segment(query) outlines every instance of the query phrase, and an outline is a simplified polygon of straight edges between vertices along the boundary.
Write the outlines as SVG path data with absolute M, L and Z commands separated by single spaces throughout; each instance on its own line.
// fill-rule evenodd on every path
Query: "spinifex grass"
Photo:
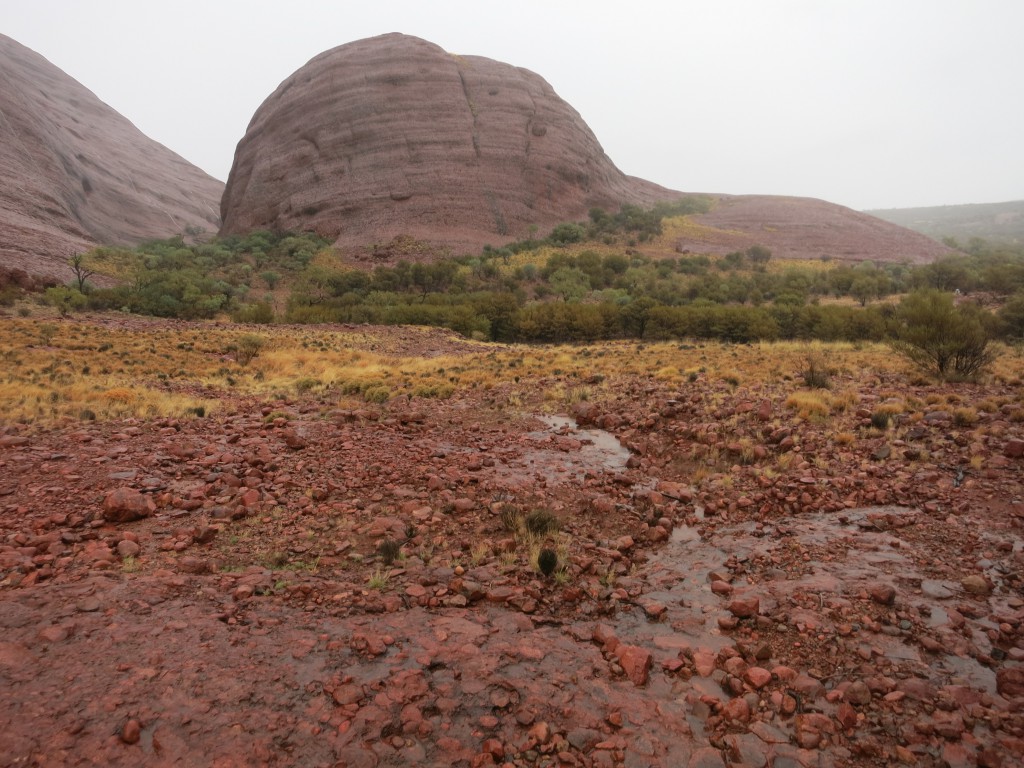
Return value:
M 834 387 L 826 402 L 807 403 L 800 373 L 806 364 L 807 344 L 779 343 L 739 346 L 711 343 L 614 341 L 584 345 L 525 346 L 477 344 L 436 329 L 321 326 L 253 326 L 81 315 L 47 324 L 31 318 L 0 317 L 0 414 L 4 420 L 46 424 L 71 419 L 177 416 L 214 411 L 225 396 L 314 397 L 328 403 L 361 399 L 381 404 L 397 396 L 445 398 L 475 391 L 522 411 L 565 409 L 582 400 L 597 402 L 615 393 L 615 380 L 645 377 L 681 391 L 710 392 L 713 398 L 725 391 L 755 399 L 764 387 L 780 384 L 800 395 L 790 405 L 820 418 L 855 405 L 857 391 L 910 370 L 882 344 L 814 345 L 829 363 Z M 996 381 L 1020 383 L 1024 359 L 1019 351 L 1010 351 L 999 359 L 991 372 Z M 243 366 L 233 356 L 240 338 L 257 334 L 263 341 L 256 356 Z

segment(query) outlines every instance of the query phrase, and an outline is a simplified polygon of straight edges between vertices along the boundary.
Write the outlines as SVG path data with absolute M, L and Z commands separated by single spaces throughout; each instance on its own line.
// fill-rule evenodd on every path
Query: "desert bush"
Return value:
M 539 508 L 531 512 L 525 517 L 524 522 L 525 527 L 528 532 L 534 535 L 541 536 L 559 531 L 560 525 L 558 519 L 551 511 L 543 508 Z
M 66 286 L 55 286 L 50 288 L 46 289 L 44 296 L 47 303 L 56 308 L 63 318 L 72 312 L 83 308 L 87 305 L 88 301 L 85 295 L 73 288 Z
M 548 548 L 543 548 L 538 552 L 537 562 L 540 572 L 545 576 L 551 576 L 558 564 L 558 556 L 555 550 Z
M 968 380 L 976 378 L 995 360 L 997 354 L 990 343 L 991 316 L 975 304 L 954 305 L 952 296 L 936 290 L 924 290 L 910 294 L 899 305 L 896 314 L 892 347 L 916 365 L 940 378 Z
M 870 420 L 872 427 L 881 431 L 886 431 L 889 427 L 891 419 L 891 415 L 889 412 L 882 410 L 877 410 L 871 414 Z
M 267 302 L 262 301 L 251 304 L 246 304 L 241 306 L 232 313 L 232 319 L 236 322 L 242 323 L 265 324 L 273 323 L 275 318 L 273 307 Z
M 381 404 L 387 402 L 391 396 L 391 391 L 385 386 L 373 386 L 365 389 L 362 394 L 365 402 Z
M 235 344 L 234 354 L 236 362 L 243 366 L 247 366 L 252 360 L 256 358 L 266 342 L 264 338 L 253 334 L 246 334 L 239 337 Z
M 805 357 L 803 370 L 800 372 L 806 386 L 813 389 L 829 389 L 831 385 L 831 381 L 828 368 L 822 355 L 817 352 L 809 352 Z
M 377 548 L 377 554 L 385 565 L 391 565 L 397 560 L 400 554 L 401 548 L 400 544 L 394 540 L 389 538 L 381 541 Z

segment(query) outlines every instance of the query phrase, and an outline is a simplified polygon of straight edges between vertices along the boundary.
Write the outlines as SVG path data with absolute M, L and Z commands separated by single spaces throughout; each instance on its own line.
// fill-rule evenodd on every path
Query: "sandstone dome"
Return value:
M 342 45 L 317 56 L 281 84 L 258 109 L 238 146 L 222 203 L 223 235 L 259 229 L 314 230 L 346 246 L 386 241 L 399 234 L 468 250 L 528 236 L 535 225 L 541 235 L 559 222 L 584 218 L 592 206 L 616 210 L 623 203 L 647 205 L 681 194 L 621 173 L 611 161 L 581 117 L 544 79 L 530 71 L 482 57 L 454 55 L 429 42 L 401 34 L 390 34 Z

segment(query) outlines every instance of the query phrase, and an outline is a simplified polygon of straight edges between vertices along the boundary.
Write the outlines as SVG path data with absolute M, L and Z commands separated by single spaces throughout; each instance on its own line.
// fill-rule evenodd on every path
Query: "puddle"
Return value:
M 609 471 L 623 471 L 626 467 L 626 463 L 630 456 L 629 450 L 623 446 L 613 434 L 599 429 L 580 429 L 575 420 L 567 416 L 553 415 L 545 415 L 537 417 L 549 426 L 550 431 L 580 440 L 582 444 L 580 451 L 582 463 Z M 538 433 L 530 433 L 532 437 Z
M 902 603 L 921 609 L 928 627 L 948 633 L 949 616 L 941 603 L 956 595 L 956 585 L 927 578 L 914 567 L 911 548 L 898 537 L 899 529 L 913 521 L 918 512 L 889 506 L 848 510 L 842 513 L 777 519 L 767 524 L 747 523 L 713 530 L 705 540 L 693 526 L 675 527 L 666 546 L 651 556 L 645 568 L 646 588 L 641 601 L 655 601 L 667 607 L 662 622 L 649 623 L 641 610 L 621 612 L 616 631 L 625 642 L 646 643 L 667 652 L 702 648 L 715 652 L 734 639 L 718 630 L 717 619 L 725 614 L 729 598 L 712 594 L 707 575 L 714 570 L 723 570 L 727 559 L 769 558 L 790 546 L 829 547 L 831 556 L 805 562 L 802 574 L 781 574 L 752 586 L 741 577 L 732 582 L 734 595 L 757 594 L 764 614 L 775 606 L 815 595 L 826 604 L 833 597 L 847 600 L 876 582 L 897 585 Z M 883 634 L 863 636 L 893 662 L 919 671 L 926 666 L 936 685 L 960 684 L 995 693 L 995 673 L 967 654 L 942 656 L 939 660 L 924 658 L 916 641 L 908 636 Z M 787 610 L 791 621 L 818 625 L 833 631 L 827 611 L 793 609 Z M 989 645 L 983 631 L 985 622 L 972 622 L 971 636 L 976 647 L 985 653 Z

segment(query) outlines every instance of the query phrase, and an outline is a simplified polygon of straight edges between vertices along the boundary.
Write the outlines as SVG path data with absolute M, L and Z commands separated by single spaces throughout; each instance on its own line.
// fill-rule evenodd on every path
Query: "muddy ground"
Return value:
M 0 766 L 154 765 L 459 766 L 1008 766 L 1024 764 L 1024 458 L 1024 424 L 1014 417 L 1017 394 L 1009 385 L 903 386 L 925 403 L 928 393 L 956 391 L 963 403 L 1004 400 L 965 428 L 941 404 L 885 429 L 872 428 L 873 395 L 865 389 L 859 406 L 822 422 L 795 420 L 784 402 L 793 385 L 737 387 L 699 377 L 681 387 L 650 379 L 608 377 L 597 399 L 558 409 L 528 397 L 511 404 L 491 390 L 458 391 L 450 399 L 348 404 L 324 395 L 273 402 L 224 393 L 224 408 L 205 418 L 77 424 L 43 430 L 7 426 L 0 442 Z M 540 548 L 554 551 L 557 565 L 548 577 L 534 567 Z

